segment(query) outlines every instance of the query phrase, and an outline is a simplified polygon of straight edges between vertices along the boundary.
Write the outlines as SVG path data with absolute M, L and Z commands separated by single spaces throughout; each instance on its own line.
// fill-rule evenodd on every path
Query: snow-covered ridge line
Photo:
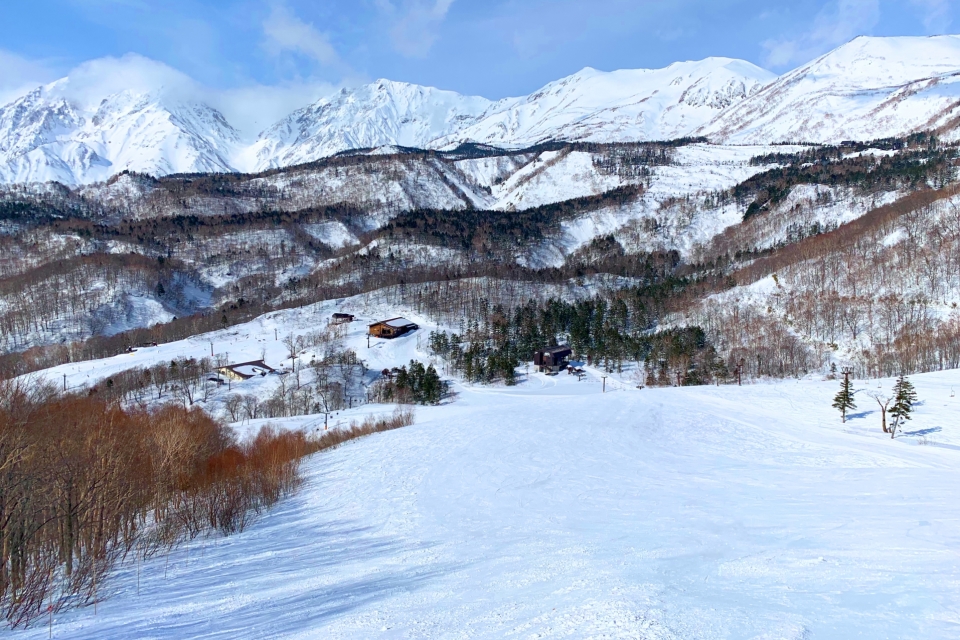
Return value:
M 549 141 L 628 142 L 707 136 L 714 142 L 768 144 L 789 140 L 823 143 L 899 136 L 930 129 L 954 140 L 960 115 L 955 86 L 960 79 L 960 35 L 926 38 L 859 38 L 780 78 L 748 62 L 726 58 L 674 63 L 665 68 L 603 72 L 588 68 L 550 84 L 530 95 L 493 101 L 429 87 L 384 80 L 339 92 L 298 110 L 262 132 L 252 145 L 242 143 L 239 132 L 213 106 L 163 90 L 131 89 L 90 98 L 92 78 L 66 78 L 35 90 L 0 109 L 0 184 L 55 181 L 75 185 L 102 181 L 126 169 L 151 174 L 257 171 L 300 164 L 352 150 L 395 152 L 399 148 L 452 149 L 464 143 L 519 148 Z

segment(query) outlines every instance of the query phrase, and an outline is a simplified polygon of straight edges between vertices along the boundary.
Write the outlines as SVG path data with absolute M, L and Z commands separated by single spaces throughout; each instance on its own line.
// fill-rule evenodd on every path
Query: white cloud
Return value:
M 266 48 L 269 53 L 278 56 L 286 52 L 298 53 L 324 65 L 332 65 L 340 63 L 340 58 L 326 35 L 322 33 L 311 24 L 303 22 L 283 4 L 279 3 L 274 5 L 270 14 L 263 24 Z
M 70 70 L 66 77 L 55 84 L 54 91 L 86 107 L 92 107 L 99 103 L 104 97 L 124 91 L 139 93 L 155 93 L 166 99 L 175 100 L 203 100 L 207 93 L 201 85 L 185 74 L 163 63 L 137 54 L 130 53 L 120 57 L 105 57 L 87 61 Z
M 808 61 L 860 35 L 864 35 L 878 23 L 880 15 L 880 7 L 879 0 L 839 0 L 825 7 L 817 15 L 810 30 L 798 37 L 766 40 L 762 45 L 766 51 L 764 63 L 773 68 L 782 68 Z
M 389 0 L 378 0 L 377 4 L 388 19 L 394 23 L 390 31 L 393 46 L 400 53 L 409 57 L 425 57 L 438 37 L 438 30 L 455 0 L 401 0 L 399 7 Z
M 950 0 L 911 0 L 912 4 L 920 9 L 922 16 L 922 21 L 928 33 L 934 34 L 940 34 L 947 33 L 950 29 L 951 25 L 950 10 Z
M 86 62 L 71 70 L 66 80 L 57 83 L 57 90 L 67 97 L 89 107 L 95 106 L 106 96 L 128 90 L 145 93 L 157 93 L 163 100 L 202 102 L 221 111 L 229 123 L 237 129 L 245 139 L 252 140 L 264 129 L 296 110 L 334 92 L 340 87 L 322 81 L 304 80 L 269 86 L 256 83 L 250 83 L 227 89 L 214 89 L 203 86 L 184 73 L 163 63 L 135 54 L 128 54 L 120 58 L 103 58 Z
M 56 78 L 57 74 L 51 65 L 44 61 L 32 60 L 11 52 L 0 49 L 0 105 L 6 104 L 31 90 Z
M 49 90 L 53 95 L 63 97 L 87 109 L 94 109 L 105 97 L 125 91 L 155 94 L 165 101 L 201 102 L 218 109 L 246 140 L 251 141 L 263 130 L 294 111 L 336 91 L 341 86 L 317 80 L 300 80 L 271 86 L 251 83 L 227 89 L 213 89 L 202 85 L 184 73 L 166 64 L 135 54 L 90 60 L 75 67 L 62 77 L 46 65 L 0 50 L 0 105 L 6 104 L 33 89 L 56 80 Z
M 212 93 L 207 102 L 222 112 L 228 122 L 240 131 L 243 138 L 250 142 L 261 132 L 293 112 L 335 92 L 341 86 L 319 81 L 304 81 L 271 86 L 254 84 Z

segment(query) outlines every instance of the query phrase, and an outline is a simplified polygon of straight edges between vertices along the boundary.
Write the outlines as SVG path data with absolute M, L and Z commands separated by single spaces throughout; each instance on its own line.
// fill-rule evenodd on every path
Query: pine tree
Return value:
M 432 364 L 425 370 L 422 386 L 422 402 L 425 404 L 438 404 L 442 397 L 442 381 Z
M 843 424 L 845 422 L 847 410 L 857 409 L 854 400 L 854 392 L 849 377 L 845 375 L 841 385 L 841 389 L 834 398 L 833 407 L 841 411 Z
M 894 387 L 894 404 L 889 413 L 893 419 L 893 426 L 891 430 L 891 438 L 895 437 L 898 428 L 903 421 L 910 420 L 912 411 L 913 405 L 917 400 L 917 395 L 912 384 L 905 376 L 901 374 L 898 379 Z

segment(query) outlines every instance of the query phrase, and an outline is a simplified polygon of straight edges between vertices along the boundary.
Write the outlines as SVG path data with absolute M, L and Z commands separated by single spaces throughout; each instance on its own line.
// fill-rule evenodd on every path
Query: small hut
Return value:
M 332 317 L 331 324 L 346 324 L 351 323 L 355 320 L 355 316 L 351 314 L 343 313 L 334 313 Z
M 375 337 L 393 339 L 419 329 L 418 325 L 404 318 L 400 317 L 382 321 L 369 325 L 369 335 Z
M 538 371 L 546 373 L 557 373 L 568 366 L 568 360 L 572 354 L 572 350 L 567 346 L 557 346 L 535 352 L 533 359 Z

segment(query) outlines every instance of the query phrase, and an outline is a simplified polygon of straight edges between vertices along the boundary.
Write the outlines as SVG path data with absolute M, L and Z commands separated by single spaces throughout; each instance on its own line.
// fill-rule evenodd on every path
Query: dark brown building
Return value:
M 375 337 L 390 339 L 396 338 L 419 329 L 418 325 L 410 321 L 403 318 L 394 318 L 369 325 L 369 335 Z
M 534 353 L 534 365 L 542 372 L 558 372 L 567 366 L 569 358 L 572 354 L 572 350 L 566 346 L 558 346 L 538 351 Z
M 341 313 L 334 313 L 332 317 L 332 324 L 345 324 L 353 322 L 355 320 L 355 316 L 351 314 Z

